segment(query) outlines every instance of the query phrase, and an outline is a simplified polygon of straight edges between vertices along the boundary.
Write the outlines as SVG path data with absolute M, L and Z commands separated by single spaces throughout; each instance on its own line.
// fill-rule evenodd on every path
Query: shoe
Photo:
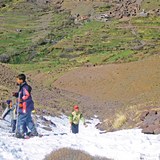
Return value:
M 31 137 L 38 136 L 39 135 L 37 131 L 33 132 L 29 132 L 28 131 L 27 136 Z
M 17 138 L 24 138 L 24 134 L 18 133 L 16 133 L 15 136 Z

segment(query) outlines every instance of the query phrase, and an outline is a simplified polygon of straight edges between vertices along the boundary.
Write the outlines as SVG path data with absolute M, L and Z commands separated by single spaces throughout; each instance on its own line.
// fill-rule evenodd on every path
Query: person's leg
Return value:
M 17 129 L 16 133 L 16 137 L 19 138 L 23 138 L 24 136 L 24 126 L 26 122 L 27 118 L 27 113 L 23 114 L 19 114 L 18 119 Z
M 12 120 L 11 125 L 12 129 L 12 133 L 15 133 L 16 125 L 16 120 Z
M 76 133 L 79 133 L 79 124 L 77 124 L 76 127 Z
M 79 125 L 77 124 L 73 124 L 72 122 L 71 131 L 72 129 L 72 133 L 77 134 L 79 131 Z
M 38 136 L 38 133 L 34 123 L 31 116 L 31 112 L 29 112 L 27 118 L 26 124 L 27 126 L 30 130 L 31 131 L 30 136 Z
M 26 125 L 26 122 L 23 127 L 23 130 L 26 135 L 28 133 L 28 129 Z

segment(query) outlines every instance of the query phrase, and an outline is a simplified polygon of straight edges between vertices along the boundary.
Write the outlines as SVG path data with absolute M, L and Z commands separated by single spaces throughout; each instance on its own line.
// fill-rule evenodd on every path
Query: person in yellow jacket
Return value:
M 85 120 L 82 114 L 79 110 L 79 107 L 76 105 L 75 104 L 73 112 L 69 115 L 69 121 L 71 125 L 71 129 L 72 133 L 76 134 L 79 133 L 79 125 L 80 119 L 87 128 L 86 122 L 85 124 Z

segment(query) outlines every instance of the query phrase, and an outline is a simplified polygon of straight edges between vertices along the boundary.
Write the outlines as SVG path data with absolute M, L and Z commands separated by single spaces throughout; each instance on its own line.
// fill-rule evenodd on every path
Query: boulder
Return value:
M 149 126 L 143 129 L 142 128 L 142 133 L 150 134 L 154 134 L 154 130 L 158 129 L 157 128 L 157 125 L 149 125 Z M 159 128 L 159 125 L 158 126 Z
M 9 62 L 10 60 L 10 56 L 6 54 L 2 54 L 1 56 L 0 54 L 0 62 L 5 63 Z
M 151 111 L 146 111 L 142 113 L 140 117 L 141 123 L 139 126 L 142 130 L 142 133 L 149 134 L 160 134 L 160 112 L 155 110 L 149 110 Z
M 137 45 L 139 46 L 135 46 L 131 49 L 134 50 L 142 50 L 144 46 L 145 45 Z
M 153 134 L 154 132 L 154 130 L 152 130 L 148 127 L 143 129 L 142 128 L 142 133 L 149 134 Z

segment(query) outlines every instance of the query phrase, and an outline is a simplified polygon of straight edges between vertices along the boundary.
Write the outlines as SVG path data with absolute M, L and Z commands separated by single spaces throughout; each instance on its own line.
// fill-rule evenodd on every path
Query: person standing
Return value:
M 79 108 L 76 104 L 73 109 L 73 111 L 69 116 L 69 121 L 71 125 L 71 130 L 73 134 L 75 134 L 79 133 L 79 125 L 80 119 L 82 121 L 86 128 L 87 126 L 85 122 L 85 120 L 82 114 L 79 110 Z
M 32 89 L 31 86 L 28 85 L 26 81 L 26 77 L 25 74 L 19 74 L 17 77 L 16 82 L 17 80 L 17 85 L 19 86 L 19 90 L 18 92 L 14 92 L 13 95 L 14 96 L 17 98 L 17 104 L 19 104 L 19 106 L 17 108 L 18 116 L 17 120 L 16 137 L 19 138 L 25 138 L 25 133 L 24 128 L 25 124 L 27 128 L 31 131 L 29 135 L 27 136 L 38 136 L 38 133 L 34 123 L 31 116 L 31 113 L 34 109 L 34 103 L 32 99 L 31 92 Z

